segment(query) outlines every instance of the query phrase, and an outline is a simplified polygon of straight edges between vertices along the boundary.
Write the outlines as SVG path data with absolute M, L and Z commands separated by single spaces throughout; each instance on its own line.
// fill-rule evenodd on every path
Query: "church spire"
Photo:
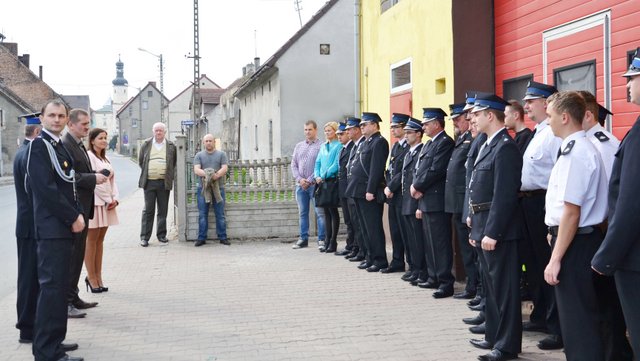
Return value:
M 121 60 L 119 54 L 119 58 L 117 63 L 116 61 L 116 78 L 111 83 L 115 86 L 127 86 L 128 84 L 127 80 L 124 78 L 123 74 L 123 70 L 124 64 Z

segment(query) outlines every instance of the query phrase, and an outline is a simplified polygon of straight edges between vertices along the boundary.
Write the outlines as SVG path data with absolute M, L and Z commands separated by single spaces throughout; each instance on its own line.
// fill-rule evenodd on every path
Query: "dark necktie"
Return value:
M 86 149 L 82 141 L 78 143 L 80 148 L 81 148 L 83 155 L 87 164 L 90 164 L 90 159 L 88 158 L 88 154 Z

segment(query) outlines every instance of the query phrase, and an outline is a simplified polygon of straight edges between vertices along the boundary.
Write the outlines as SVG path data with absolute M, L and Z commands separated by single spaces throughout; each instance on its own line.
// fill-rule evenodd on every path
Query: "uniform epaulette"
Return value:
M 563 150 L 561 154 L 564 155 L 566 155 L 570 153 L 572 149 L 575 144 L 575 140 L 571 140 L 566 146 Z
M 605 142 L 609 140 L 609 137 L 601 131 L 597 131 L 599 132 L 594 133 L 594 136 L 601 142 Z

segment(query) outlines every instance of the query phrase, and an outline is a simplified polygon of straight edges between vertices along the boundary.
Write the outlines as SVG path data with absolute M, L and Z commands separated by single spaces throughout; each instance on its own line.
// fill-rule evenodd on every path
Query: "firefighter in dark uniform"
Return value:
M 466 185 L 465 179 L 466 175 L 466 170 L 465 165 L 472 140 L 472 136 L 469 128 L 471 123 L 466 118 L 464 107 L 466 103 L 450 104 L 450 116 L 453 122 L 456 135 L 455 145 L 448 164 L 446 177 L 445 190 L 445 212 L 451 214 L 452 223 L 458 243 L 467 279 L 466 288 L 460 293 L 453 296 L 457 299 L 471 299 L 475 297 L 478 280 L 475 251 L 468 241 L 468 229 L 466 225 L 466 218 L 462 219 L 462 211 L 464 207 L 464 200 Z
M 444 119 L 447 114 L 441 108 L 423 108 L 423 130 L 432 139 L 423 146 L 417 165 L 411 190 L 412 196 L 419 200 L 419 210 L 417 214 L 422 219 L 425 242 L 425 255 L 428 267 L 432 269 L 426 281 L 418 284 L 419 287 L 437 289 L 433 294 L 433 298 L 445 298 L 453 295 L 453 287 L 455 279 L 452 273 L 453 256 L 450 215 L 444 213 L 444 192 L 448 162 L 454 147 L 454 141 L 444 132 Z
M 627 326 L 633 350 L 637 358 L 640 353 L 640 310 L 638 306 L 640 302 L 640 238 L 640 204 L 637 200 L 637 184 L 640 177 L 640 116 L 636 121 L 621 143 L 613 165 L 609 186 L 608 207 L 608 229 L 603 242 L 591 262 L 592 268 L 601 274 L 614 276 L 617 290 Z M 623 75 L 629 79 L 627 85 L 632 103 L 640 106 L 640 48 L 638 48 L 628 71 Z
M 344 222 L 347 228 L 347 234 L 346 245 L 344 250 L 336 252 L 335 255 L 342 256 L 346 256 L 356 247 L 355 242 L 354 230 L 351 217 L 349 211 L 348 203 L 346 195 L 347 181 L 347 164 L 350 152 L 354 145 L 346 131 L 347 122 L 341 122 L 336 133 L 343 147 L 340 152 L 339 157 L 339 166 L 338 179 L 339 197 L 343 215 Z
M 13 172 L 16 195 L 17 212 L 16 219 L 16 230 L 18 262 L 17 303 L 16 301 L 17 317 L 16 328 L 20 330 L 19 343 L 32 343 L 36 309 L 37 297 L 39 289 L 37 276 L 36 243 L 34 233 L 33 206 L 32 201 L 25 186 L 24 178 L 26 173 L 25 163 L 28 147 L 31 141 L 39 135 L 42 127 L 37 113 L 20 116 L 26 118 L 25 133 L 25 138 L 16 153 L 13 164 Z
M 362 132 L 366 139 L 359 148 L 358 153 L 352 161 L 351 176 L 347 189 L 347 194 L 355 199 L 358 214 L 363 237 L 367 252 L 366 258 L 358 267 L 369 272 L 376 272 L 388 267 L 388 262 L 385 247 L 385 237 L 382 224 L 383 206 L 385 201 L 384 190 L 385 185 L 384 174 L 386 161 L 389 154 L 389 146 L 387 140 L 381 136 L 378 123 L 382 121 L 378 114 L 364 111 L 360 125 Z
M 516 144 L 504 126 L 504 112 L 507 102 L 495 95 L 476 96 L 475 105 L 471 111 L 479 131 L 487 134 L 487 141 L 481 146 L 473 167 L 473 171 L 469 187 L 469 202 L 471 223 L 470 244 L 482 247 L 481 261 L 486 298 L 486 327 L 485 340 L 470 340 L 474 346 L 485 349 L 493 348 L 489 354 L 479 356 L 479 360 L 497 361 L 515 359 L 521 351 L 522 332 L 517 247 L 517 243 L 521 236 L 521 225 L 518 218 L 513 216 L 518 214 L 518 193 L 520 186 L 522 157 Z
M 415 282 L 420 278 L 426 279 L 427 275 L 426 262 L 424 254 L 424 236 L 422 228 L 422 221 L 416 218 L 416 213 L 418 206 L 418 200 L 411 197 L 410 188 L 413 181 L 415 164 L 423 146 L 422 141 L 423 131 L 422 126 L 420 121 L 414 118 L 410 118 L 405 127 L 405 136 L 408 146 L 408 150 L 405 155 L 401 172 L 401 187 L 402 205 L 401 212 L 404 219 L 404 226 L 407 230 L 408 238 L 406 252 L 411 256 L 407 258 L 409 269 L 402 277 L 403 280 L 410 282 Z
M 365 138 L 361 133 L 360 124 L 361 120 L 359 118 L 351 117 L 347 119 L 347 125 L 345 129 L 353 145 L 349 153 L 346 167 L 347 173 L 347 189 L 345 189 L 345 193 L 354 231 L 355 244 L 350 253 L 344 257 L 353 262 L 364 262 L 367 249 L 366 251 L 362 230 L 360 226 L 360 216 L 357 209 L 355 200 L 348 191 L 350 183 L 356 181 L 352 176 L 352 171 L 356 160 L 359 155 L 360 148 L 364 142 Z
M 388 217 L 391 241 L 392 241 L 392 259 L 388 268 L 381 270 L 382 273 L 404 272 L 405 268 L 405 255 L 406 253 L 407 263 L 411 263 L 409 259 L 410 255 L 407 240 L 408 236 L 406 227 L 404 225 L 402 213 L 401 174 L 405 155 L 409 148 L 406 140 L 404 137 L 404 128 L 409 118 L 407 114 L 393 113 L 390 126 L 392 135 L 398 139 L 391 149 L 389 163 L 385 175 L 387 186 L 384 191 L 387 198 L 388 208 Z
M 44 128 L 40 137 L 32 141 L 24 162 L 28 187 L 33 204 L 37 257 L 39 290 L 34 330 L 33 351 L 36 360 L 82 360 L 82 358 L 69 357 L 65 353 L 62 344 L 66 334 L 67 322 L 67 304 L 66 293 L 68 289 L 70 260 L 73 234 L 82 231 L 85 226 L 83 215 L 78 204 L 74 184 L 73 160 L 62 144 L 60 136 L 68 120 L 68 110 L 62 101 L 50 101 L 43 108 L 41 118 Z

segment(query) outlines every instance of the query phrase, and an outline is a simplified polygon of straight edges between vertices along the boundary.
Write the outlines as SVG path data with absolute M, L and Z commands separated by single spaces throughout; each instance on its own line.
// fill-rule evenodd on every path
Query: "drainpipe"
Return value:
M 354 107 L 354 116 L 360 118 L 360 102 L 361 104 L 360 95 L 360 16 L 360 0 L 354 0 L 354 74 L 355 72 L 354 81 L 354 100 L 355 98 Z

